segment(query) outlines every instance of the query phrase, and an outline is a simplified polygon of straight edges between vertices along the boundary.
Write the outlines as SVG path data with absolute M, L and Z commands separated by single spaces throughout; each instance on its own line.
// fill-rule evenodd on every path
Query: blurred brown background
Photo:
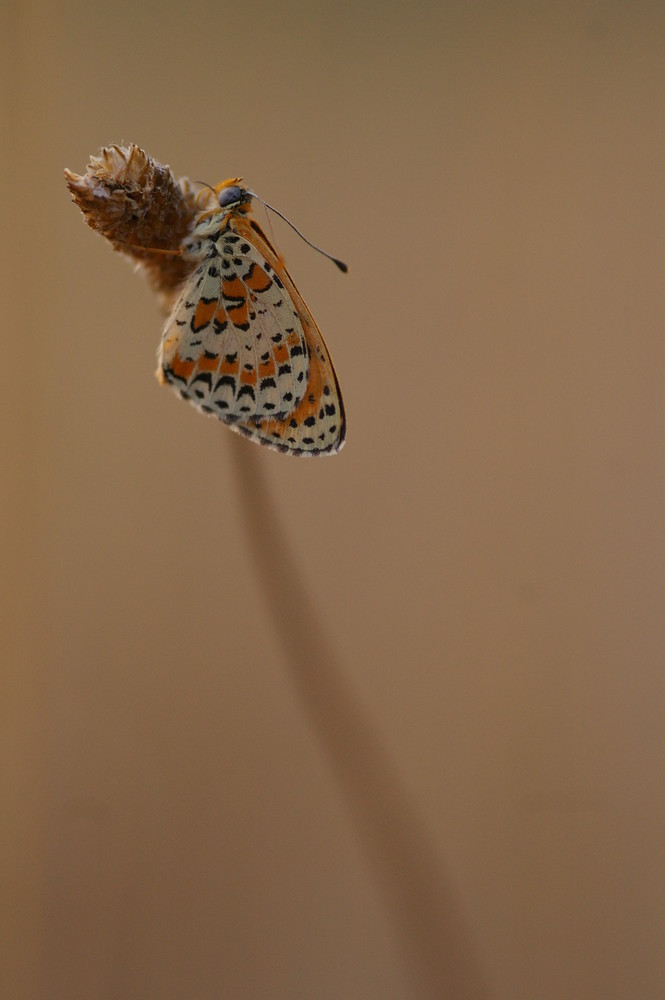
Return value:
M 3 560 L 1 996 L 15 1000 L 293 998 L 395 1000 L 436 995 L 494 1000 L 655 1000 L 665 995 L 664 589 L 663 346 L 665 219 L 665 9 L 658 3 L 214 3 L 27 2 L 2 8 Z M 335 459 L 299 461 L 254 448 L 178 401 L 152 377 L 162 319 L 146 284 L 83 223 L 63 184 L 63 166 L 80 171 L 102 144 L 135 140 L 177 173 L 212 182 L 236 173 L 351 268 L 345 279 L 275 219 L 272 232 L 328 341 L 348 404 L 348 444 Z M 280 628 L 266 599 L 266 571 L 279 581 L 278 552 L 256 559 L 245 519 L 254 502 L 244 461 L 265 501 L 266 545 L 273 530 L 300 574 Z M 293 669 L 300 654 L 313 686 L 308 694 Z

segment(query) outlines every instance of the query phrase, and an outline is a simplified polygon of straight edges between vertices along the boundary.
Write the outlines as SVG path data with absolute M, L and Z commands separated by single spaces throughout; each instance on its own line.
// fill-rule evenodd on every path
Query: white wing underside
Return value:
M 210 245 L 216 250 L 205 259 L 187 282 L 165 326 L 159 351 L 159 376 L 195 406 L 230 423 L 260 418 L 283 416 L 293 410 L 302 399 L 307 386 L 309 367 L 307 347 L 301 322 L 273 269 L 250 244 L 232 234 Z

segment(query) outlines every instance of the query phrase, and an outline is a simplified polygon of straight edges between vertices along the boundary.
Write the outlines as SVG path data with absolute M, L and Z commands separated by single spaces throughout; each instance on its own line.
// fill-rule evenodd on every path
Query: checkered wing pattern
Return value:
M 239 433 L 281 452 L 304 456 L 335 453 L 343 446 L 345 429 L 343 404 L 332 363 L 319 329 L 279 256 L 254 220 L 238 213 L 221 218 L 219 228 L 195 244 L 201 261 L 184 288 L 166 324 L 159 351 L 158 378 L 207 415 L 215 415 Z

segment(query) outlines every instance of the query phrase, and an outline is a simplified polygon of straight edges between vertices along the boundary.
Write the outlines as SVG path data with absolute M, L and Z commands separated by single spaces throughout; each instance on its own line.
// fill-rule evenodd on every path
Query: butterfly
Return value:
M 158 354 L 157 378 L 202 412 L 217 417 L 235 431 L 263 445 L 293 456 L 334 455 L 345 443 L 345 414 L 340 389 L 331 358 L 321 333 L 279 254 L 250 213 L 251 200 L 258 197 L 241 183 L 242 178 L 232 178 L 213 187 L 217 206 L 203 215 L 179 251 L 196 266 L 183 287 L 164 328 Z M 346 266 L 322 250 L 344 271 Z

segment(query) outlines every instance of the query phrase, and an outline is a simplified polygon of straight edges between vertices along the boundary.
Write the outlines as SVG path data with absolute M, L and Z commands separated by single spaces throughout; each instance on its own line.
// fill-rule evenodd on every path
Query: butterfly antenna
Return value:
M 317 246 L 304 236 L 296 226 L 278 210 L 266 202 L 259 196 L 249 190 L 247 193 L 252 197 L 256 198 L 267 209 L 273 212 L 285 221 L 301 238 L 307 244 L 321 254 L 329 259 L 345 274 L 348 270 L 348 266 L 343 262 L 321 248 Z

